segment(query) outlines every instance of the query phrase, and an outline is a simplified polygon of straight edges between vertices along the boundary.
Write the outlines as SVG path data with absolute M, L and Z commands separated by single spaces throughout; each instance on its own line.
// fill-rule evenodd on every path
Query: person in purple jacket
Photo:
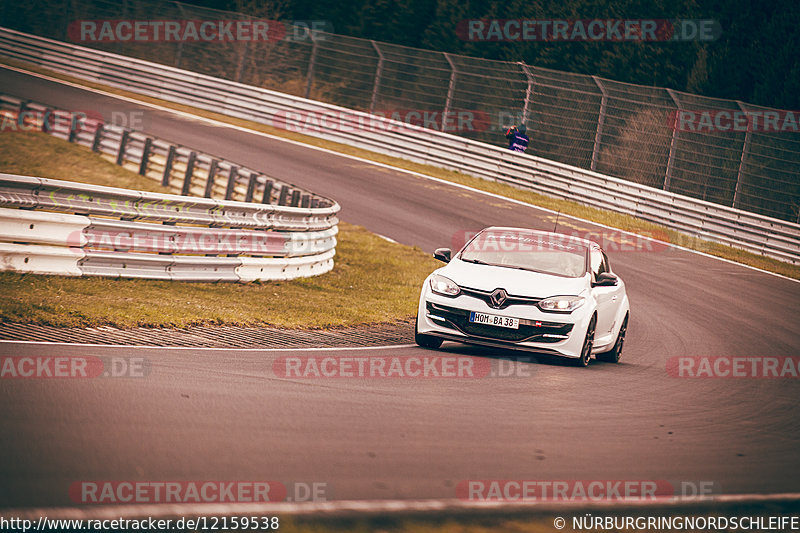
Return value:
M 525 152 L 526 149 L 529 143 L 529 139 L 526 133 L 526 127 L 524 123 L 519 126 L 512 126 L 506 131 L 505 136 L 509 141 L 508 149 L 519 152 Z

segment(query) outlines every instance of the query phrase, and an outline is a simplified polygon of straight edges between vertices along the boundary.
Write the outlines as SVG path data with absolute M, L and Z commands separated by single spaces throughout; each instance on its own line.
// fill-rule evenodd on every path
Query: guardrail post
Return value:
M 100 152 L 101 145 L 104 128 L 103 124 L 98 124 L 95 133 L 91 148 L 93 152 Z
M 218 160 L 213 159 L 210 164 L 205 190 L 204 197 L 207 198 L 211 198 L 213 193 L 213 188 L 215 177 L 218 167 Z
M 664 191 L 669 191 L 676 150 L 677 150 L 678 134 L 679 130 L 678 123 L 679 116 L 681 109 L 681 105 L 674 91 L 670 89 L 666 89 L 670 97 L 671 97 L 677 108 L 676 113 L 676 119 L 673 124 L 673 129 L 669 152 L 663 188 Z
M 597 76 L 592 76 L 592 78 L 600 90 L 602 94 L 598 120 L 590 166 L 590 170 L 595 171 L 599 157 L 601 140 L 606 113 L 607 99 L 607 93 L 603 85 Z
M 272 188 L 273 190 L 274 183 L 272 180 L 268 180 L 265 184 L 264 192 L 262 198 L 262 204 L 270 204 L 271 202 Z
M 748 126 L 745 134 L 740 161 L 737 174 L 737 177 L 732 204 L 732 208 L 739 208 L 741 193 L 741 185 L 744 166 L 746 162 L 747 154 L 750 146 L 751 136 L 751 131 L 748 118 Z M 747 111 L 741 101 L 737 100 L 736 103 L 742 111 L 746 113 Z
M 298 207 L 299 205 L 301 192 L 300 191 L 296 189 L 292 191 L 291 198 L 291 207 Z
M 234 194 L 236 181 L 238 177 L 238 167 L 234 165 L 231 165 L 227 184 L 226 188 L 225 199 L 227 200 L 231 200 Z
M 53 116 L 54 109 L 48 108 L 45 111 L 42 122 L 42 126 L 41 131 L 46 133 L 50 133 L 51 129 L 49 121 L 51 116 Z M 55 118 L 52 119 L 55 121 Z
M 370 108 L 370 113 L 374 113 L 377 102 L 378 95 L 384 62 L 384 57 L 378 45 L 374 40 L 370 40 L 371 43 L 378 55 L 378 60 L 373 87 Z
M 172 169 L 174 161 L 176 154 L 176 149 L 174 145 L 170 145 L 169 148 L 164 168 L 161 185 L 164 186 L 169 186 Z
M 287 185 L 283 185 L 281 188 L 279 196 L 277 205 L 281 206 L 286 205 L 286 200 L 289 192 L 289 188 Z
M 68 138 L 68 142 L 73 143 L 77 137 L 78 125 L 78 119 L 76 113 L 72 112 L 71 115 L 70 126 Z
M 28 106 L 26 101 L 21 101 L 20 103 L 19 110 L 17 118 L 17 123 L 18 129 L 22 129 L 24 125 L 24 118 L 27 111 Z
M 301 196 L 300 206 L 304 208 L 305 208 L 309 207 L 310 201 L 310 195 L 306 193 Z
M 181 195 L 188 195 L 190 191 L 194 168 L 196 162 L 197 156 L 196 152 L 192 151 L 189 156 L 187 163 L 187 166 L 182 187 Z
M 150 152 L 152 145 L 152 138 L 147 137 L 144 143 L 142 155 L 142 159 L 140 163 L 139 172 L 140 175 L 145 176 L 147 172 L 147 168 L 149 163 L 149 158 Z
M 309 65 L 307 73 L 307 80 L 305 92 L 305 97 L 306 99 L 310 98 L 311 89 L 313 81 L 314 70 L 316 59 L 317 54 L 318 44 L 316 39 L 312 39 L 312 50 L 311 55 L 309 61 Z
M 444 131 L 450 111 L 453 97 L 455 91 L 456 77 L 457 71 L 455 66 L 448 53 L 443 53 L 444 56 L 451 68 L 451 73 L 447 95 L 440 130 Z
M 526 93 L 523 105 L 522 118 L 522 124 L 527 122 L 531 99 L 533 95 L 533 90 L 535 83 L 535 78 L 531 72 L 529 66 L 520 61 L 520 65 L 527 79 Z
M 248 186 L 245 198 L 245 202 L 251 202 L 253 198 L 257 182 L 257 173 L 251 173 L 249 177 Z
M 121 138 L 119 148 L 116 161 L 116 164 L 121 166 L 124 162 L 125 151 L 129 136 L 129 131 L 124 129 Z

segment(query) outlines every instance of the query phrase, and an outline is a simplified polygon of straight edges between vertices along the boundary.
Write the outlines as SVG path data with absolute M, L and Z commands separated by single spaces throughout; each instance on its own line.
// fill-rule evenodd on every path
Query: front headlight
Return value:
M 565 313 L 570 313 L 584 304 L 585 298 L 578 296 L 556 296 L 542 300 L 537 304 L 542 311 L 550 312 Z
M 430 279 L 430 285 L 431 289 L 434 293 L 446 296 L 455 297 L 460 293 L 460 289 L 457 284 L 448 278 L 437 274 L 433 274 Z

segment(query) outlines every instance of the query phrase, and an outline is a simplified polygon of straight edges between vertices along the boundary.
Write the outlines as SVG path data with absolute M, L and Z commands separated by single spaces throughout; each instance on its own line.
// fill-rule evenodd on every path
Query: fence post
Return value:
M 676 95 L 672 89 L 666 89 L 666 90 L 676 106 L 676 119 L 672 125 L 673 129 L 669 152 L 663 188 L 664 191 L 669 191 L 676 150 L 677 150 L 678 134 L 679 131 L 678 124 L 679 115 L 681 110 L 681 105 Z
M 457 71 L 455 66 L 448 53 L 443 53 L 444 56 L 451 68 L 451 73 L 444 111 L 442 118 L 441 131 L 445 131 L 445 125 L 447 122 L 447 118 L 449 114 L 455 89 Z
M 317 55 L 318 43 L 316 39 L 312 39 L 312 50 L 311 55 L 309 61 L 309 65 L 307 73 L 307 80 L 305 92 L 305 97 L 306 99 L 310 98 L 310 95 L 313 81 L 314 69 Z
M 751 136 L 751 129 L 749 123 L 749 117 L 748 119 L 748 126 L 745 134 L 740 161 L 737 174 L 737 178 L 734 193 L 732 204 L 733 208 L 738 209 L 741 199 L 741 185 L 744 166 L 746 162 L 747 154 L 750 146 Z M 747 113 L 743 103 L 737 99 L 736 103 L 743 112 Z
M 243 52 L 237 67 L 237 72 L 234 80 L 238 83 L 242 83 L 242 78 L 246 69 L 246 62 L 249 50 L 250 40 L 245 40 L 244 44 L 244 48 Z
M 528 66 L 523 62 L 519 62 L 520 65 L 527 79 L 526 93 L 523 106 L 522 117 L 522 124 L 527 122 L 531 98 L 533 94 L 533 88 L 535 84 L 535 79 Z
M 377 102 L 378 95 L 384 62 L 384 57 L 378 45 L 374 40 L 370 40 L 371 43 L 378 55 L 378 60 L 373 87 L 370 109 L 370 113 L 374 113 Z
M 183 39 L 178 39 L 176 54 L 175 59 L 175 67 L 179 69 L 181 65 L 183 44 Z M 180 2 L 176 1 L 174 3 L 178 8 L 181 13 L 182 18 L 185 20 L 187 18 L 184 10 Z
M 590 170 L 595 171 L 599 156 L 602 133 L 606 113 L 607 99 L 607 93 L 603 85 L 597 76 L 592 76 L 592 78 L 602 93 L 600 109 L 599 114 L 593 149 Z

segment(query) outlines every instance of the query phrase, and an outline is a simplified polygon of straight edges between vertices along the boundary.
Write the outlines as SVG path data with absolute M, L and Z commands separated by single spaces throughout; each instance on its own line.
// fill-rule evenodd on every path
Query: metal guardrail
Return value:
M 800 263 L 800 225 L 683 196 L 534 156 L 514 152 L 440 132 L 335 106 L 136 59 L 67 44 L 6 29 L 0 29 L 0 53 L 77 77 L 159 98 L 282 128 L 302 130 L 306 134 L 410 160 L 509 184 L 543 194 L 635 216 L 688 234 L 793 263 Z M 321 127 L 321 123 L 335 123 L 337 127 Z
M 43 274 L 122 277 L 193 281 L 232 281 L 281 280 L 316 275 L 332 270 L 336 242 L 338 205 L 316 209 L 273 206 L 136 191 L 42 178 L 0 174 L 0 269 Z M 281 227 L 304 227 L 307 231 L 278 231 L 273 216 L 277 209 L 281 214 Z

